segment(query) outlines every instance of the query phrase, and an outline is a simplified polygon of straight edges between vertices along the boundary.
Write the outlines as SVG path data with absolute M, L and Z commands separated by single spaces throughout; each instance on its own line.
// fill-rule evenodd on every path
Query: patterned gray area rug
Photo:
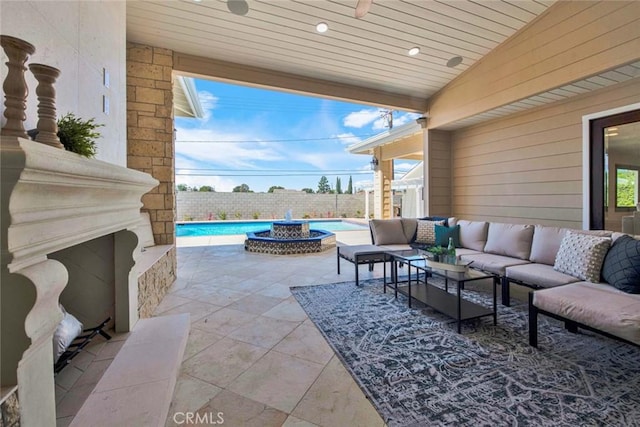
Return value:
M 498 325 L 494 326 L 491 317 L 464 322 L 462 334 L 457 334 L 455 321 L 428 308 L 408 309 L 405 296 L 394 299 L 393 292 L 382 293 L 382 279 L 361 281 L 361 288 L 350 282 L 316 286 L 291 288 L 292 293 L 325 337 L 389 426 L 640 426 L 640 348 L 581 331 L 578 335 L 567 332 L 561 323 L 543 316 L 539 318 L 539 349 L 528 346 L 528 316 L 526 304 L 521 303 L 508 307 L 498 306 Z M 471 298 L 490 304 L 489 289 L 468 290 Z

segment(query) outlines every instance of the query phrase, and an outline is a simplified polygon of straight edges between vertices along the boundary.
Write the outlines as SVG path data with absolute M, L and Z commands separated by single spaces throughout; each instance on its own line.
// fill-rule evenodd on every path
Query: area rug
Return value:
M 461 334 L 456 333 L 455 321 L 427 307 L 408 309 L 406 297 L 394 298 L 393 292 L 382 293 L 382 280 L 361 281 L 360 288 L 353 282 L 291 288 L 292 293 L 324 336 L 389 426 L 640 426 L 640 348 L 587 332 L 568 333 L 560 322 L 543 316 L 539 317 L 539 348 L 528 346 L 528 315 L 526 303 L 514 304 L 510 308 L 499 305 L 498 323 L 495 327 L 491 317 L 464 322 Z M 490 291 L 481 289 L 465 289 L 469 298 L 489 304 Z

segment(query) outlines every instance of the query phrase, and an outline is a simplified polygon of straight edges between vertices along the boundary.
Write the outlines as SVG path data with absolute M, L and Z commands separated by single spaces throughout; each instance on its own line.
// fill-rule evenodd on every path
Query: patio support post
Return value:
M 369 189 L 365 190 L 365 219 L 367 219 L 367 221 L 370 217 L 370 204 Z
M 420 195 L 422 198 L 422 216 L 430 216 L 430 195 L 429 191 L 430 179 L 430 157 L 429 136 L 429 132 L 427 129 L 427 117 L 422 117 L 415 120 L 422 127 L 423 149 L 423 187 Z

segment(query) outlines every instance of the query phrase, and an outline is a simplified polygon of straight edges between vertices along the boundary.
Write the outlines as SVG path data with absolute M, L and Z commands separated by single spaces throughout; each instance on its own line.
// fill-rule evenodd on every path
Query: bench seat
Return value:
M 580 281 L 576 277 L 563 273 L 557 271 L 550 265 L 535 263 L 526 264 L 506 267 L 505 276 L 511 281 L 529 286 L 548 288 L 567 284 Z
M 531 346 L 537 346 L 537 313 L 546 314 L 572 323 L 636 345 L 640 345 L 640 294 L 631 294 L 621 291 L 606 283 L 593 283 L 581 281 L 551 288 L 534 291 L 530 292 L 529 311 L 529 326 L 530 342 Z

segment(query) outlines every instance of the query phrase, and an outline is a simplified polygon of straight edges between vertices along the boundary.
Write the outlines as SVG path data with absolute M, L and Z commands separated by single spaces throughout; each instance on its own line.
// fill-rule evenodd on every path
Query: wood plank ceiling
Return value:
M 554 1 L 548 0 L 469 1 L 465 0 L 375 0 L 368 14 L 362 20 L 354 17 L 355 0 L 246 0 L 250 11 L 242 17 L 229 12 L 227 0 L 127 1 L 127 40 L 170 49 L 178 52 L 317 79 L 424 99 L 425 103 L 428 98 L 502 42 L 546 10 Z M 328 23 L 329 29 L 325 34 L 316 33 L 315 26 L 320 22 Z M 462 64 L 452 68 L 446 63 L 455 56 L 462 56 Z M 417 56 L 408 56 L 408 50 L 414 47 L 421 48 Z

